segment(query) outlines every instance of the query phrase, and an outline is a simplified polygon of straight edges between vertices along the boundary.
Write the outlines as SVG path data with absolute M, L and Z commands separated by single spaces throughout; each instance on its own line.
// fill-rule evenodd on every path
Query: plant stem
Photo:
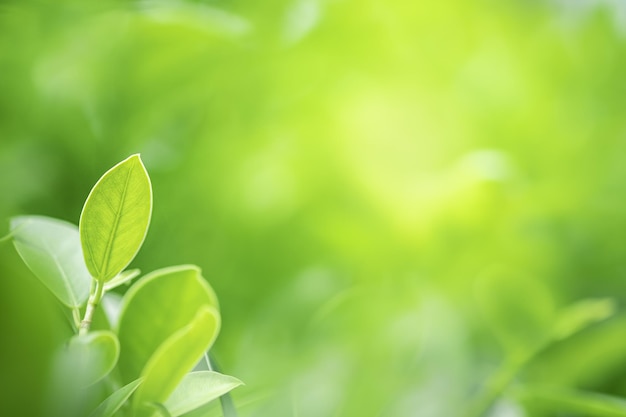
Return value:
M 102 282 L 98 280 L 95 280 L 95 286 L 93 291 L 89 298 L 84 317 L 80 324 L 79 335 L 83 335 L 88 332 L 92 321 L 95 310 L 99 304 L 101 300 L 104 293 L 104 286 Z
M 219 397 L 222 410 L 223 417 L 237 417 L 237 411 L 230 393 L 227 393 Z M 213 355 L 209 352 L 207 357 L 205 353 L 205 356 L 208 360 L 210 370 L 214 370 L 216 372 L 220 372 L 220 368 L 215 359 Z

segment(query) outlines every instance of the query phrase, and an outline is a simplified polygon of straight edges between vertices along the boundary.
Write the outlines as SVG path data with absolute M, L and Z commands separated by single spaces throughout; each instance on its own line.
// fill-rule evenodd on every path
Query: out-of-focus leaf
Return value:
M 558 339 L 564 339 L 582 330 L 592 324 L 605 319 L 611 316 L 615 313 L 616 309 L 615 300 L 608 298 L 594 299 L 583 300 L 568 307 L 561 312 L 556 323 L 554 338 Z
M 156 402 L 152 402 L 150 403 L 146 403 L 144 406 L 147 411 L 151 411 L 146 414 L 146 415 L 162 417 L 172 417 L 168 409 L 161 403 Z
M 193 372 L 186 375 L 175 390 L 169 397 L 165 403 L 165 405 L 174 417 L 179 416 L 188 412 L 194 410 L 223 395 L 235 388 L 243 384 L 239 379 L 226 375 L 211 371 L 201 371 L 199 372 Z
M 220 397 L 220 405 L 222 412 L 222 417 L 237 417 L 238 414 L 232 397 L 229 392 L 221 396 Z M 211 352 L 207 352 L 205 356 L 208 361 L 207 365 L 213 370 L 219 373 L 221 368 L 217 362 L 215 358 Z M 199 411 L 207 408 L 203 406 L 194 410 L 195 411 Z
M 202 276 L 198 267 L 191 265 L 184 265 L 159 270 L 147 275 L 133 285 L 124 297 L 118 332 L 122 349 L 119 364 L 120 371 L 124 380 L 129 381 L 137 378 L 152 355 L 170 336 L 190 323 L 202 307 L 210 306 L 217 308 L 217 299 L 213 290 Z
M 616 397 L 603 394 L 571 389 L 559 388 L 555 388 L 537 387 L 523 390 L 520 395 L 521 399 L 532 403 L 534 407 L 541 407 L 542 410 L 550 410 L 561 413 L 572 413 L 577 416 L 594 417 L 626 417 L 626 400 Z
M 129 284 L 131 280 L 140 275 L 141 271 L 138 269 L 133 269 L 131 270 L 123 271 L 104 285 L 104 290 L 105 292 L 124 284 Z
M 19 254 L 26 264 L 39 279 L 62 303 L 70 307 L 78 307 L 88 299 L 91 282 L 91 277 L 85 265 L 82 255 L 78 229 L 75 225 L 59 220 L 42 216 L 20 216 L 11 219 L 10 225 L 14 238 L 14 244 Z
M 550 338 L 553 325 L 555 310 L 553 301 L 546 287 L 539 281 L 521 276 L 514 272 L 499 268 L 492 270 L 481 276 L 477 286 L 477 293 L 480 306 L 489 325 L 508 351 L 517 354 L 524 354 L 536 348 Z
M 624 328 L 626 328 L 626 316 L 618 315 L 572 335 L 568 338 L 552 345 L 535 358 L 526 368 L 524 375 L 526 381 L 557 386 L 596 386 L 604 375 L 616 375 L 624 365 L 624 357 L 623 353 L 626 349 L 626 338 L 624 338 Z
M 91 417 L 112 417 L 130 397 L 135 391 L 142 381 L 141 379 L 137 379 L 117 390 L 106 399 L 88 416 Z
M 208 306 L 203 306 L 191 323 L 178 331 L 162 344 L 150 359 L 142 372 L 143 384 L 138 390 L 134 398 L 134 404 L 140 415 L 150 415 L 145 412 L 143 404 L 155 402 L 160 403 L 165 402 L 183 378 L 194 366 L 216 339 L 220 326 L 220 317 L 216 309 Z
M 115 334 L 109 331 L 94 331 L 83 335 L 78 335 L 73 337 L 70 341 L 66 349 L 62 352 L 59 364 L 62 367 L 61 372 L 71 376 L 79 381 L 80 385 L 87 386 L 95 383 L 108 375 L 115 366 L 118 360 L 120 348 L 118 340 Z
M 113 293 L 105 293 L 101 301 L 100 306 L 102 308 L 96 309 L 103 312 L 99 314 L 96 312 L 93 316 L 103 315 L 108 323 L 111 329 L 118 327 L 119 319 L 121 312 L 123 298 L 121 295 L 111 292 Z
M 89 194 L 82 211 L 79 224 L 80 238 L 87 267 L 93 277 L 104 282 L 109 281 L 121 272 L 133 259 L 144 241 L 150 221 L 152 208 L 152 191 L 149 176 L 138 154 L 135 154 L 111 168 L 98 181 Z
M 249 32 L 251 28 L 250 23 L 242 17 L 234 14 L 205 4 L 178 2 L 155 1 L 146 4 L 149 6 L 143 8 L 142 13 L 156 21 L 164 23 L 176 24 L 180 24 L 206 31 L 213 32 L 233 37 L 243 36 Z
M 238 413 L 233 400 L 229 393 L 227 393 L 220 397 L 220 403 L 222 411 L 223 417 L 237 417 Z

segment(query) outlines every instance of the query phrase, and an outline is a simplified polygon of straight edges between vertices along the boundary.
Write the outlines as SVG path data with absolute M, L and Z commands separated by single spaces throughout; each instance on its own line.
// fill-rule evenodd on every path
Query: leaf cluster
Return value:
M 221 321 L 216 294 L 195 265 L 184 265 L 160 269 L 138 279 L 121 299 L 118 308 L 100 308 L 102 304 L 109 306 L 118 295 L 108 291 L 130 282 L 141 273 L 137 270 L 126 270 L 140 249 L 147 233 L 152 211 L 152 189 L 150 179 L 140 157 L 137 153 L 117 164 L 103 175 L 90 192 L 80 216 L 79 226 L 55 219 L 41 216 L 21 216 L 13 218 L 10 223 L 15 248 L 36 277 L 53 293 L 67 311 L 74 334 L 59 351 L 53 367 L 49 411 L 58 415 L 102 417 L 123 416 L 150 417 L 158 415 L 181 416 L 200 408 L 242 384 L 236 378 L 213 371 L 208 358 L 208 353 L 219 333 Z M 192 371 L 201 360 L 206 360 L 208 371 Z

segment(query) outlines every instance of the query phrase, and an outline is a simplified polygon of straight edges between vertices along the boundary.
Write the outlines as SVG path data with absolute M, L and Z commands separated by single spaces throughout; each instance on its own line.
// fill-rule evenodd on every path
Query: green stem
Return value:
M 230 393 L 226 393 L 220 397 L 220 404 L 222 409 L 223 417 L 237 417 L 237 411 Z M 216 372 L 220 372 L 220 368 L 215 359 L 213 355 L 209 351 L 208 358 L 209 369 Z
M 102 282 L 96 279 L 94 290 L 89 298 L 84 317 L 80 324 L 79 335 L 83 335 L 88 333 L 91 323 L 93 319 L 93 315 L 95 311 L 101 300 L 104 293 L 104 286 Z

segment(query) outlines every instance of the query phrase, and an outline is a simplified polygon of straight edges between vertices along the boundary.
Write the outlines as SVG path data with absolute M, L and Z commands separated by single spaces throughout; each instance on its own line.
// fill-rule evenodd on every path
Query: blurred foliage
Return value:
M 626 397 L 626 317 L 620 308 L 626 298 L 626 197 L 626 83 L 626 10 L 620 2 L 523 0 L 422 2 L 361 0 L 159 1 L 3 0 L 0 11 L 0 219 L 21 214 L 43 214 L 77 223 L 82 203 L 100 173 L 132 153 L 140 152 L 152 177 L 155 205 L 151 228 L 142 251 L 132 265 L 146 272 L 171 264 L 199 264 L 221 298 L 224 325 L 215 353 L 224 370 L 247 383 L 234 394 L 241 416 L 421 416 L 458 416 L 479 396 L 484 383 L 516 348 L 525 349 L 554 325 L 555 313 L 582 299 L 609 297 L 617 301 L 616 316 L 549 345 L 512 377 L 512 383 L 547 384 Z M 49 359 L 68 331 L 51 295 L 37 283 L 7 242 L 0 246 L 0 415 L 45 416 L 42 402 Z M 504 393 L 492 415 L 558 415 L 538 403 Z M 483 281 L 498 270 L 500 285 L 484 289 Z

